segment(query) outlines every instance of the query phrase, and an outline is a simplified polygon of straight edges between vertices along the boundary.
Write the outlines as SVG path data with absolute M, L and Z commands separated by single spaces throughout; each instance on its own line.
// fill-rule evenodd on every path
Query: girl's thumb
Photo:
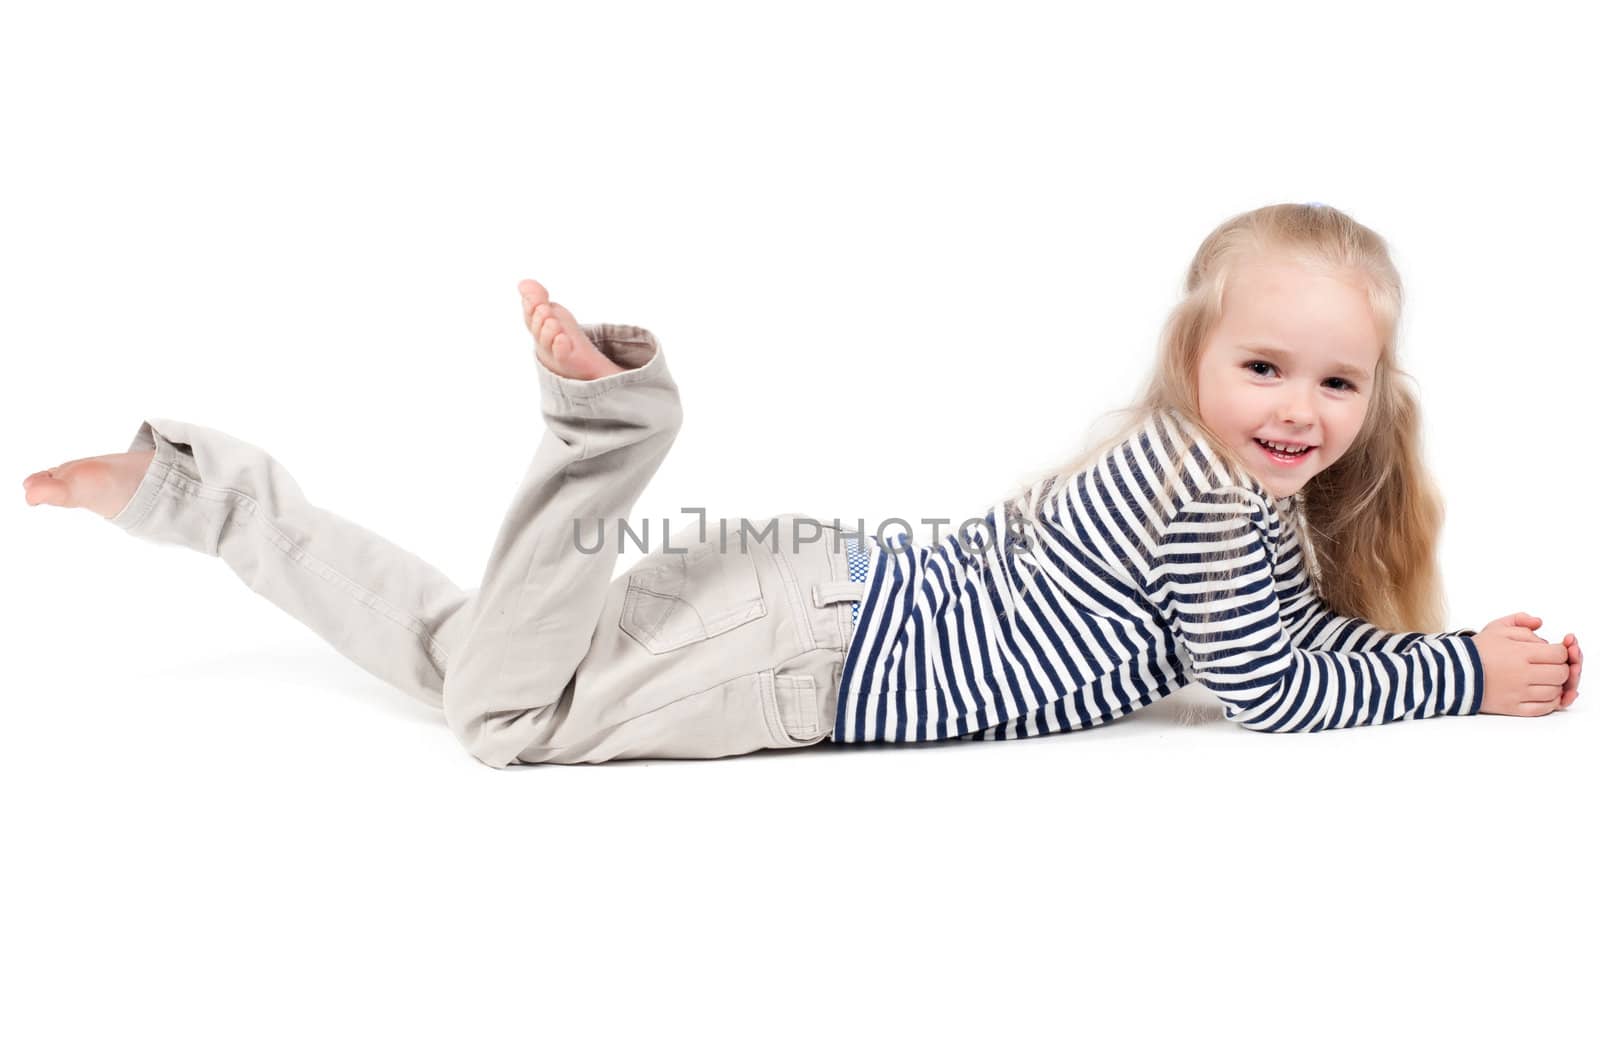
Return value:
M 1493 620 L 1486 626 L 1501 625 L 1521 627 L 1530 629 L 1537 628 L 1542 624 L 1542 620 L 1524 612 L 1519 612 Z

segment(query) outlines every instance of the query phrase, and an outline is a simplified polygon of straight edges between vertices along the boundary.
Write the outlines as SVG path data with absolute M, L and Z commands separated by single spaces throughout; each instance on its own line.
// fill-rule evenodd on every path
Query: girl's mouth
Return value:
M 1259 439 L 1254 439 L 1256 444 L 1274 463 L 1285 466 L 1295 466 L 1307 460 L 1316 447 L 1309 447 L 1297 454 L 1286 454 L 1278 451 L 1268 446 Z

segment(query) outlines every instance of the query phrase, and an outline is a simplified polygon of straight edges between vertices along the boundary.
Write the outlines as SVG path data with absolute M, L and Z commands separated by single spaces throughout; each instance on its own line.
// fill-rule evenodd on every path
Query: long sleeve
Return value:
M 1482 700 L 1482 666 L 1476 647 L 1466 634 L 1391 633 L 1329 612 L 1308 590 L 1281 607 L 1265 504 L 1242 489 L 1227 487 L 1199 494 L 1178 509 L 1163 532 L 1145 590 L 1190 661 L 1193 676 L 1223 701 L 1228 717 L 1250 729 L 1266 731 L 1314 731 L 1444 715 L 1475 715 Z
M 1300 648 L 1315 650 L 1359 650 L 1395 648 L 1395 640 L 1406 637 L 1405 633 L 1393 633 L 1358 618 L 1335 613 L 1325 601 L 1315 594 L 1303 554 L 1303 547 L 1292 521 L 1284 521 L 1281 526 L 1275 570 L 1283 622 L 1292 644 Z M 1469 637 L 1477 634 L 1477 630 L 1468 628 L 1438 633 L 1430 637 L 1451 636 Z

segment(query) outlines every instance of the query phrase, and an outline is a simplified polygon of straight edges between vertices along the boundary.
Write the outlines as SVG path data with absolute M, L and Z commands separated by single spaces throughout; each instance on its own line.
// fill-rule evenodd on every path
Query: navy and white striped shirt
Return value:
M 1091 727 L 1123 717 L 1197 680 L 1222 701 L 1228 718 L 1254 731 L 1311 731 L 1479 711 L 1483 690 L 1482 665 L 1469 628 L 1440 634 L 1394 633 L 1330 612 L 1310 586 L 1295 531 L 1293 498 L 1277 500 L 1253 477 L 1237 482 L 1179 413 L 1149 416 L 1136 432 L 1081 473 L 1054 485 L 1029 543 L 1013 552 L 998 545 L 1005 518 L 998 505 L 963 543 L 954 532 L 934 547 L 868 537 L 864 598 L 842 672 L 833 742 L 887 742 L 1019 738 Z M 1182 466 L 1169 497 L 1157 497 L 1164 473 Z M 1198 592 L 1218 589 L 1228 592 L 1207 606 Z M 1147 515 L 1158 533 L 1152 542 L 1140 524 Z

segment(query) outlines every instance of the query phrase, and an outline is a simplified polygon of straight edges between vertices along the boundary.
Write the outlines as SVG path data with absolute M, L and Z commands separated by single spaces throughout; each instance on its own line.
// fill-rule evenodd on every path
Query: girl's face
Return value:
M 1252 259 L 1236 272 L 1224 297 L 1222 318 L 1200 358 L 1197 383 L 1200 412 L 1205 425 L 1231 448 L 1268 490 L 1281 499 L 1294 495 L 1317 473 L 1333 465 L 1348 449 L 1362 426 L 1381 344 L 1364 292 L 1352 282 L 1317 274 L 1283 256 Z M 1298 456 L 1275 454 L 1259 441 L 1312 448 Z

